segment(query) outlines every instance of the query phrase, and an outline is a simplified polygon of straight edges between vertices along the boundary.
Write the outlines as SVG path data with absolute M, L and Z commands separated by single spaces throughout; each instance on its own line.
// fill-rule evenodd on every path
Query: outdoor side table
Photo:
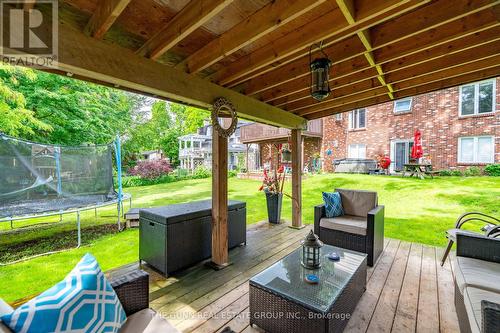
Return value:
M 250 288 L 249 294 L 250 300 L 250 324 L 258 326 L 268 332 L 275 333 L 289 333 L 342 332 L 346 325 L 360 298 L 366 289 L 367 263 L 367 255 L 365 254 L 328 245 L 324 245 L 321 250 L 321 268 L 314 270 L 305 269 L 301 264 L 301 247 L 260 273 L 251 278 L 249 282 Z M 303 280 L 307 274 L 316 274 L 319 278 L 319 284 L 309 284 Z M 330 261 L 326 256 L 332 252 L 337 252 L 341 258 L 339 262 Z

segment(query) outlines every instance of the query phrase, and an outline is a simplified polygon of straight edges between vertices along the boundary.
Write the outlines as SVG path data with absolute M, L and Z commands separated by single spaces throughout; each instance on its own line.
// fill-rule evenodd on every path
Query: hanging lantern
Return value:
M 316 269 L 321 266 L 320 257 L 320 251 L 323 244 L 318 238 L 318 236 L 311 230 L 304 240 L 301 242 L 302 248 L 302 264 L 305 268 L 310 269 Z
M 310 49 L 309 56 L 310 61 L 311 79 L 311 83 L 310 92 L 312 97 L 317 100 L 320 101 L 329 96 L 330 92 L 329 81 L 329 71 L 331 63 L 327 56 L 323 51 L 320 44 L 320 50 L 325 57 L 317 58 L 313 61 L 311 56 L 313 45 Z

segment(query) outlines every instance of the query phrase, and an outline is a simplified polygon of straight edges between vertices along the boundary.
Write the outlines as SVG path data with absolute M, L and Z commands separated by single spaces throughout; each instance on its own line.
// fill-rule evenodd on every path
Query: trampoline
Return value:
M 13 221 L 47 216 L 58 215 L 73 213 L 77 214 L 78 248 L 81 244 L 80 211 L 116 204 L 118 213 L 117 226 L 121 230 L 120 216 L 123 209 L 123 201 L 127 199 L 131 200 L 131 196 L 122 193 L 121 178 L 121 166 L 120 141 L 118 135 L 115 141 L 107 145 L 71 146 L 52 145 L 36 143 L 11 137 L 0 133 L 0 222 L 10 222 L 13 229 Z M 118 189 L 115 191 L 113 179 L 113 152 L 116 160 Z

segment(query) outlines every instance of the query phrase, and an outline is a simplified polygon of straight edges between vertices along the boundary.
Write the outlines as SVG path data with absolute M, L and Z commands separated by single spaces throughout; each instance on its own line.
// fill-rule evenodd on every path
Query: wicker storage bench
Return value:
M 211 200 L 205 200 L 140 210 L 140 228 L 139 259 L 144 261 L 159 271 L 166 275 L 178 270 L 188 267 L 211 256 Z M 237 201 L 228 201 L 228 245 L 230 249 L 246 242 L 246 203 Z

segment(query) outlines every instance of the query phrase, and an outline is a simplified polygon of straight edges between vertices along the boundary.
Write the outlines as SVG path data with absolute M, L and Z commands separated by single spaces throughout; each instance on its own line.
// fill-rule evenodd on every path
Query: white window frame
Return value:
M 393 108 L 393 112 L 397 114 L 402 113 L 406 113 L 411 112 L 412 106 L 412 97 L 409 97 L 405 98 L 399 99 L 395 101 L 394 100 Z M 409 100 L 410 101 L 409 106 L 409 108 L 404 110 L 397 110 L 396 106 L 398 102 L 407 101 L 405 100 Z
M 351 158 L 366 159 L 367 147 L 367 145 L 365 144 L 349 144 L 348 147 L 348 156 L 346 157 Z M 355 147 L 358 156 L 356 157 L 351 157 L 350 154 L 352 150 L 352 147 Z M 359 157 L 359 148 L 362 147 L 364 148 L 364 157 Z
M 490 135 L 483 135 L 481 136 L 471 136 L 459 137 L 458 140 L 457 163 L 461 164 L 483 164 L 494 163 L 495 155 L 495 137 Z M 492 146 L 492 150 L 491 157 L 489 161 L 478 161 L 478 146 L 479 138 L 490 138 Z M 462 143 L 462 139 L 474 139 L 473 148 L 473 161 L 462 161 L 461 159 Z
M 459 104 L 458 111 L 459 117 L 468 117 L 480 115 L 486 115 L 494 113 L 496 110 L 496 79 L 490 79 L 467 84 L 460 86 L 459 91 Z M 479 85 L 489 82 L 493 83 L 492 84 L 492 110 L 489 112 L 479 113 Z M 463 87 L 467 87 L 468 86 L 474 86 L 474 113 L 469 115 L 462 115 L 462 91 Z
M 363 108 L 359 109 L 353 110 L 349 112 L 349 117 L 348 121 L 349 123 L 348 125 L 350 130 L 352 130 L 365 129 L 367 126 L 367 110 L 366 108 Z M 359 112 L 360 110 L 364 110 L 365 119 L 364 126 L 362 127 L 359 126 L 359 122 L 360 116 L 359 118 Z M 356 126 L 352 127 L 352 118 L 353 117 L 356 112 L 358 114 L 355 118 L 355 125 Z
M 342 121 L 342 113 L 339 113 L 335 114 L 335 120 L 338 121 Z

